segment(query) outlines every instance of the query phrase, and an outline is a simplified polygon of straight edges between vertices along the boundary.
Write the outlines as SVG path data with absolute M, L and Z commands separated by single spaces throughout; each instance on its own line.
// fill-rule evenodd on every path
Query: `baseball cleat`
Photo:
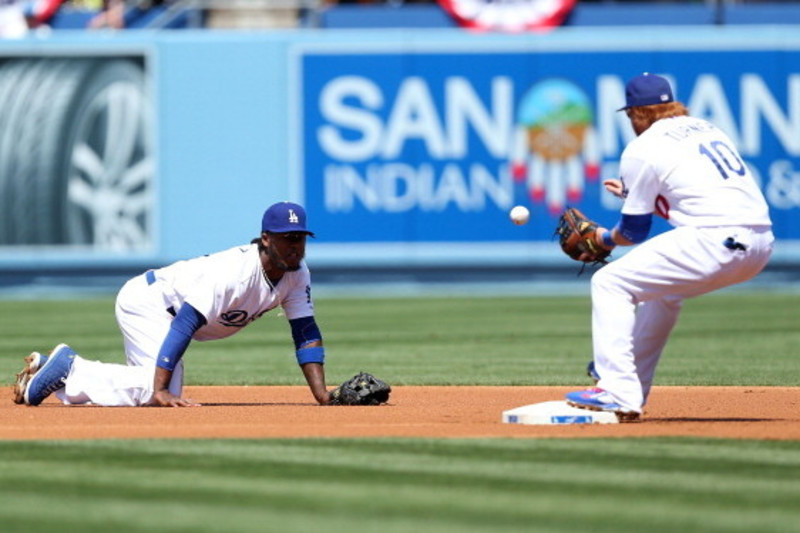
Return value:
M 72 367 L 76 353 L 67 344 L 58 344 L 39 369 L 28 381 L 24 391 L 23 398 L 25 404 L 34 406 L 38 405 L 51 394 L 63 387 L 66 379 Z
M 627 409 L 616 403 L 608 392 L 602 389 L 596 387 L 581 391 L 571 392 L 566 395 L 567 404 L 573 407 L 596 411 L 606 411 L 615 413 L 620 422 L 636 422 L 640 421 L 640 413 Z
M 47 360 L 49 357 L 38 352 L 34 351 L 24 359 L 26 364 L 22 371 L 16 374 L 16 379 L 13 388 L 13 399 L 14 403 L 21 404 L 25 403 L 24 398 L 25 390 L 30 379 L 34 376 Z

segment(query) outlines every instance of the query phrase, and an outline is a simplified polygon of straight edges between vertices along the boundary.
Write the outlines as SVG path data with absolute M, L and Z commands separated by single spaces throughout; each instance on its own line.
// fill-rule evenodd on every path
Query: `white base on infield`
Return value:
M 555 425 L 578 424 L 614 424 L 619 423 L 617 416 L 611 412 L 585 410 L 570 406 L 564 401 L 551 401 L 523 406 L 503 412 L 502 417 L 503 423 L 531 425 Z

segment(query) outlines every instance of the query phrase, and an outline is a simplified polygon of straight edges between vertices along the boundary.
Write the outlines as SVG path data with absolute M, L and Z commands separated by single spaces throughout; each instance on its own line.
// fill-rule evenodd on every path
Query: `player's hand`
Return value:
M 608 179 L 603 181 L 603 184 L 608 192 L 619 198 L 623 198 L 623 192 L 624 188 L 621 180 L 617 179 Z
M 193 402 L 191 399 L 185 399 L 174 395 L 167 390 L 163 389 L 154 392 L 150 405 L 162 407 L 199 407 L 201 404 Z
M 332 399 L 330 391 L 326 391 L 321 394 L 315 396 L 316 399 L 320 405 L 326 405 L 330 403 Z

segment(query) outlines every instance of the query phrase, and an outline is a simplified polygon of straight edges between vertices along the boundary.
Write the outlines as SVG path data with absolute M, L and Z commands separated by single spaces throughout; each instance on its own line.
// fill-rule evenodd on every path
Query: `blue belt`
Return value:
M 155 274 L 153 270 L 149 270 L 145 272 L 145 277 L 148 285 L 152 285 L 156 282 L 156 278 Z M 170 305 L 166 310 L 172 317 L 176 316 L 176 312 L 174 307 Z

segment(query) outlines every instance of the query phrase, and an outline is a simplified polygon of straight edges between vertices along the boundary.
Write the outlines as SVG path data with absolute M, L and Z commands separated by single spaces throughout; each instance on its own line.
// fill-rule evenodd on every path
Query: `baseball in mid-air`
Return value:
M 528 208 L 520 205 L 513 207 L 509 213 L 509 216 L 512 222 L 516 225 L 524 225 L 529 221 L 530 215 Z

